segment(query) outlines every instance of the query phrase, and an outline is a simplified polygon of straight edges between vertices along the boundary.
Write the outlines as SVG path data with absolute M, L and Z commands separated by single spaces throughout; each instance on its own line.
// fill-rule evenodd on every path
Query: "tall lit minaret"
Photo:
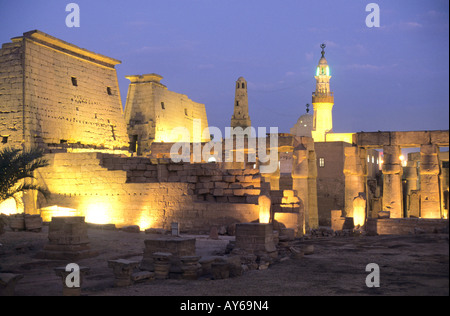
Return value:
M 312 100 L 314 112 L 313 127 L 312 136 L 315 142 L 322 142 L 326 141 L 326 133 L 332 132 L 332 110 L 334 103 L 334 96 L 330 89 L 330 69 L 324 56 L 325 54 L 324 48 L 327 46 L 323 44 L 321 45 L 322 51 L 322 56 L 319 61 L 316 71 L 315 80 L 316 78 L 316 89 L 312 96 Z
M 244 129 L 251 126 L 251 121 L 249 115 L 248 103 L 247 84 L 246 80 L 241 76 L 236 82 L 235 100 L 234 107 L 234 113 L 231 119 L 231 127 L 241 127 Z

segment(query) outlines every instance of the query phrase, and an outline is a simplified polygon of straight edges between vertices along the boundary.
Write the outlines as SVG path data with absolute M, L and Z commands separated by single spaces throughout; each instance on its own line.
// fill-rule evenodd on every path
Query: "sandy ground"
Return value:
M 291 243 L 298 246 L 314 245 L 314 253 L 299 259 L 292 259 L 272 264 L 269 269 L 247 271 L 240 277 L 221 280 L 200 279 L 195 281 L 183 280 L 156 280 L 139 283 L 123 288 L 114 288 L 112 269 L 108 268 L 107 260 L 123 258 L 137 260 L 142 258 L 144 242 L 150 236 L 143 233 L 128 233 L 120 231 L 105 231 L 89 228 L 88 233 L 91 243 L 91 248 L 98 251 L 99 255 L 94 258 L 79 260 L 78 265 L 90 267 L 90 271 L 82 287 L 82 294 L 88 296 L 346 296 L 369 295 L 418 295 L 422 296 L 449 295 L 449 234 L 393 236 L 326 237 L 303 240 L 297 240 Z M 25 296 L 60 296 L 62 292 L 62 280 L 52 271 L 56 267 L 64 266 L 69 262 L 34 259 L 35 254 L 41 250 L 47 242 L 48 227 L 44 227 L 41 233 L 8 231 L 0 237 L 0 262 L 1 272 L 19 273 L 25 277 L 16 285 L 16 295 Z M 202 256 L 223 255 L 226 245 L 235 237 L 221 236 L 219 240 L 213 240 L 205 236 L 195 236 L 197 240 L 196 244 L 197 254 Z M 365 281 L 370 272 L 365 272 L 368 263 L 376 263 L 380 268 L 380 288 L 368 288 Z

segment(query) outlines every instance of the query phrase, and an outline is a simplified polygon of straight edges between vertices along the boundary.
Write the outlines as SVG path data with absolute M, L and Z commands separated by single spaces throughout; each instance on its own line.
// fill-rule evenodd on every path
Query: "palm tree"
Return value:
M 23 150 L 19 149 L 5 148 L 0 151 L 0 203 L 10 198 L 14 198 L 18 202 L 17 194 L 29 190 L 36 190 L 41 193 L 47 198 L 50 193 L 48 190 L 38 185 L 37 185 L 25 180 L 35 179 L 34 171 L 39 168 L 48 166 L 48 161 L 43 158 L 44 154 L 42 149 L 35 148 Z

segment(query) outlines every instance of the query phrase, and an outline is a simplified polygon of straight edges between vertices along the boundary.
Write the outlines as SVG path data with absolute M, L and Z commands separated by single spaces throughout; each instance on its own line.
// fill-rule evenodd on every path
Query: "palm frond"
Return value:
M 42 149 L 34 148 L 24 150 L 8 148 L 0 150 L 0 201 L 2 201 L 12 197 L 16 198 L 17 193 L 29 190 L 36 190 L 42 193 L 46 199 L 49 195 L 48 190 L 37 185 L 25 183 L 24 179 L 34 179 L 34 172 L 39 168 L 48 166 L 48 161 L 42 157 L 44 157 L 44 153 Z

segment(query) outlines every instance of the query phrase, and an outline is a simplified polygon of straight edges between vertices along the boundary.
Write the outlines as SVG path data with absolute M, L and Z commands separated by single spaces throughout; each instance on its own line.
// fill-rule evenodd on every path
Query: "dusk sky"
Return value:
M 170 90 L 188 95 L 192 100 L 205 104 L 210 126 L 223 127 L 229 126 L 232 115 L 236 80 L 242 75 L 248 82 L 249 106 L 252 125 L 264 127 L 277 126 L 280 132 L 287 132 L 305 112 L 305 105 L 311 102 L 311 94 L 315 89 L 315 69 L 320 58 L 320 43 L 326 43 L 326 55 L 331 71 L 331 89 L 335 95 L 333 114 L 335 132 L 430 130 L 449 129 L 449 2 L 445 0 L 406 0 L 374 1 L 380 7 L 380 27 L 369 28 L 366 24 L 366 5 L 373 1 L 366 0 L 324 0 L 318 1 L 284 0 L 278 1 L 256 0 L 183 0 L 73 1 L 80 6 L 80 28 L 70 28 L 65 25 L 67 1 L 48 1 L 0 0 L 0 42 L 5 43 L 27 31 L 37 29 L 80 47 L 123 61 L 116 68 L 124 107 L 129 83 L 125 76 L 150 73 L 156 73 L 164 77 L 162 81 Z

